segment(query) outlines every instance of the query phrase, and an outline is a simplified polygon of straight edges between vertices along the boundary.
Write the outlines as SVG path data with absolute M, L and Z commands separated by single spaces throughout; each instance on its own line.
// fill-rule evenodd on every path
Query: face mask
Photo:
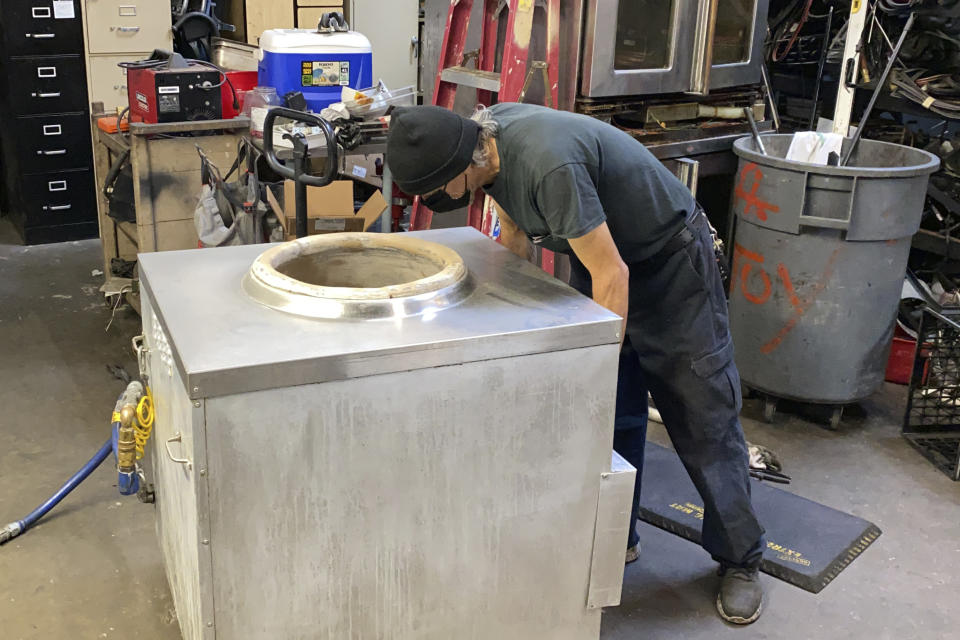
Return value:
M 444 188 L 422 199 L 424 205 L 433 211 L 439 213 L 452 211 L 469 206 L 472 194 L 467 188 L 466 177 L 465 175 L 464 184 L 464 193 L 461 197 L 454 199 L 448 194 Z

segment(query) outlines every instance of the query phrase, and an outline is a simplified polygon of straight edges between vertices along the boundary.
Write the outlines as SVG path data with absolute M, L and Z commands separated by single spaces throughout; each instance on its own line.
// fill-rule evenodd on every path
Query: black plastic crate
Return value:
M 955 481 L 960 481 L 960 309 L 952 308 L 937 312 L 930 309 L 924 310 L 918 334 L 918 348 L 915 355 L 902 434 L 909 442 L 938 468 Z

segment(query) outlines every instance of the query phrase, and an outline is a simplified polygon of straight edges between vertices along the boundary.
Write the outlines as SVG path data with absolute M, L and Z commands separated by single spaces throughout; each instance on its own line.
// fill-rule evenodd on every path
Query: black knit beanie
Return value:
M 386 155 L 388 164 L 395 181 L 402 190 L 411 195 L 421 195 L 442 187 L 468 168 L 479 138 L 480 126 L 473 121 L 436 105 L 396 108 L 391 114 Z

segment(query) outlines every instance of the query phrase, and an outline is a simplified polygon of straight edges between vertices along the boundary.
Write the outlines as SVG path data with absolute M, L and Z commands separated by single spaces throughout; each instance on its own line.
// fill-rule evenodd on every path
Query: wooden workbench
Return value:
M 108 286 L 111 281 L 111 260 L 118 257 L 133 262 L 138 253 L 196 248 L 198 241 L 193 218 L 201 187 L 200 176 L 200 160 L 195 147 L 200 146 L 206 155 L 226 173 L 235 159 L 239 140 L 249 129 L 249 120 L 245 118 L 160 124 L 132 123 L 129 134 L 107 133 L 99 129 L 96 121 L 102 114 L 93 117 L 94 155 L 100 229 L 104 258 L 104 273 Z M 112 163 L 125 152 L 129 152 L 133 178 L 134 198 L 137 217 L 136 223 L 118 223 L 108 215 L 108 203 L 102 192 L 103 182 Z

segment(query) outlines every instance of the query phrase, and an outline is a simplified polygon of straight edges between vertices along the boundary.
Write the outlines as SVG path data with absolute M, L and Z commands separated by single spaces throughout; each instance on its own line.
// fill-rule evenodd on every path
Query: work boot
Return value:
M 761 614 L 763 595 L 758 569 L 747 569 L 732 567 L 720 568 L 719 574 L 722 578 L 716 604 L 720 616 L 728 622 L 740 625 L 750 624 L 757 620 Z
M 629 547 L 626 551 L 625 560 L 625 564 L 630 564 L 638 560 L 640 552 L 640 545 L 639 544 Z

